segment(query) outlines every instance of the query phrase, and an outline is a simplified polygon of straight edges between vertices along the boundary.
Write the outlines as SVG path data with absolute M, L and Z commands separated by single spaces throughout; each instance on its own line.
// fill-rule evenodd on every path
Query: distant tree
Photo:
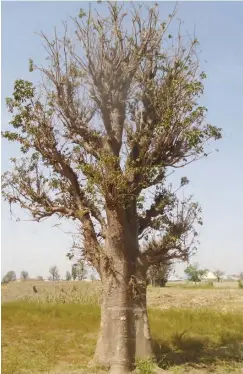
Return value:
M 8 283 L 14 281 L 16 281 L 16 275 L 15 271 L 11 270 L 12 271 L 7 272 L 7 274 L 3 277 L 2 282 L 3 283 Z
M 190 265 L 186 268 L 184 272 L 188 276 L 188 280 L 196 283 L 201 281 L 202 277 L 207 273 L 207 270 L 205 269 L 199 269 L 199 265 L 197 264 L 193 264 L 195 265 Z
M 238 280 L 238 287 L 241 289 L 243 289 L 243 282 L 240 278 L 240 280 Z
M 71 274 L 72 272 L 72 277 L 74 281 L 77 279 L 77 264 L 73 264 L 72 267 Z
M 168 280 L 168 278 L 172 270 L 172 266 L 173 266 L 171 262 L 165 262 L 163 263 L 151 265 L 149 269 L 147 274 L 148 280 L 148 282 L 154 286 L 166 287 L 165 286 Z
M 42 276 L 37 276 L 37 280 L 39 281 L 43 281 L 44 280 Z
M 243 280 L 243 273 L 242 271 L 239 275 L 240 280 Z
M 87 271 L 86 266 L 84 261 L 80 260 L 76 265 L 77 269 L 77 276 L 79 280 L 83 280 L 87 278 Z
M 69 281 L 72 279 L 72 275 L 71 275 L 70 271 L 66 271 L 66 280 Z
M 55 281 L 59 280 L 60 278 L 59 272 L 57 266 L 52 266 L 49 270 L 49 271 L 51 275 L 50 280 Z
M 220 282 L 221 281 L 224 274 L 224 272 L 218 269 L 215 271 L 214 270 L 214 274 L 217 278 L 217 281 Z
M 94 273 L 92 272 L 90 277 L 91 281 L 92 281 L 96 280 L 96 277 Z
M 23 270 L 22 272 L 21 270 L 21 278 L 22 280 L 26 280 L 30 277 L 29 276 L 28 272 Z

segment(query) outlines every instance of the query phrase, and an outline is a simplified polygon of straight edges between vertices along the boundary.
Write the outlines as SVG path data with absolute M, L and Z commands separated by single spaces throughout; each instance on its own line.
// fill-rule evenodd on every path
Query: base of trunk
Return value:
M 101 309 L 101 319 L 100 332 L 96 348 L 94 359 L 97 363 L 110 368 L 110 374 L 124 374 L 128 373 L 135 368 L 135 359 L 141 359 L 145 360 L 155 358 L 153 351 L 152 343 L 147 312 L 146 293 L 147 284 L 146 279 L 146 267 L 142 262 L 137 261 L 135 257 L 130 257 L 130 252 L 126 253 L 126 258 L 121 256 L 122 251 L 118 250 L 119 256 L 113 257 L 113 264 L 112 271 L 107 272 L 103 272 L 102 280 L 103 288 L 103 301 Z M 110 232 L 110 237 L 107 238 L 111 240 L 108 246 L 107 252 L 109 253 L 109 248 L 112 248 L 112 254 L 117 246 L 117 242 L 122 247 L 126 238 L 120 242 L 118 239 L 114 242 L 114 232 Z M 133 248 L 137 249 L 138 243 L 131 241 L 127 239 L 128 243 L 124 248 Z
M 131 373 L 131 369 L 128 368 L 128 367 L 118 364 L 114 364 L 116 365 L 112 365 L 110 369 L 109 374 L 129 374 Z
M 114 348 L 115 338 L 118 332 L 115 326 L 112 321 L 117 318 L 121 318 L 123 317 L 114 316 L 114 310 L 111 315 L 111 310 L 107 310 L 103 304 L 101 311 L 101 321 L 100 332 L 97 344 L 94 358 L 95 362 L 101 365 L 106 367 L 110 367 L 114 361 Z M 151 359 L 155 359 L 155 353 L 154 355 L 152 340 L 150 332 L 148 317 L 146 309 L 135 306 L 134 311 L 136 340 L 135 347 L 135 355 L 136 359 L 144 360 Z
M 102 307 L 100 332 L 96 348 L 94 359 L 96 363 L 106 367 L 111 367 L 114 373 L 125 373 L 133 369 L 130 364 L 134 362 L 135 352 L 135 328 L 133 308 L 131 306 L 125 307 L 108 307 L 104 304 Z
M 140 359 L 144 360 L 149 359 L 155 359 L 155 356 L 153 351 L 153 347 L 152 340 L 150 332 L 147 310 L 142 308 L 136 308 L 135 311 L 135 316 L 136 338 L 136 349 L 135 353 L 136 359 Z
M 136 359 L 144 360 L 151 359 L 155 359 L 155 355 L 153 349 L 152 339 L 150 333 L 147 311 L 143 309 L 135 308 L 135 320 L 136 336 L 135 355 Z M 101 321 L 101 329 L 96 348 L 94 359 L 97 363 L 101 365 L 106 367 L 110 367 L 112 360 L 114 356 L 114 339 L 116 332 L 112 328 L 111 320 L 108 319 L 104 320 L 104 316 Z

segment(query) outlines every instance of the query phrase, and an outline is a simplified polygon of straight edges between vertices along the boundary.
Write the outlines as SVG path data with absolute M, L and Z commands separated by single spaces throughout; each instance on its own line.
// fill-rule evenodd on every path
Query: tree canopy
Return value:
M 81 9 L 79 17 L 72 19 L 75 29 L 75 40 L 71 39 L 67 23 L 64 23 L 64 36 L 60 38 L 55 31 L 53 39 L 49 39 L 44 33 L 40 34 L 47 52 L 47 65 L 39 66 L 30 59 L 29 64 L 30 71 L 41 71 L 42 83 L 36 88 L 31 82 L 21 79 L 15 80 L 13 96 L 5 99 L 12 118 L 9 130 L 3 131 L 3 137 L 20 144 L 22 155 L 21 159 L 12 158 L 13 170 L 3 174 L 2 194 L 10 204 L 16 203 L 29 212 L 37 222 L 55 214 L 61 217 L 67 217 L 80 222 L 83 235 L 82 247 L 86 257 L 99 268 L 101 241 L 106 238 L 107 218 L 104 213 L 107 206 L 126 207 L 127 215 L 133 202 L 137 201 L 139 238 L 157 237 L 148 244 L 147 257 L 150 262 L 157 261 L 166 253 L 174 252 L 167 257 L 186 257 L 195 232 L 193 224 L 197 221 L 201 223 L 199 206 L 190 198 L 180 201 L 172 187 L 166 184 L 166 178 L 171 169 L 180 168 L 206 155 L 205 146 L 211 139 L 219 139 L 222 131 L 205 120 L 207 109 L 198 103 L 204 89 L 203 81 L 206 77 L 205 72 L 200 70 L 197 52 L 198 39 L 184 39 L 179 31 L 174 37 L 166 32 L 174 15 L 170 15 L 166 22 L 161 22 L 156 5 L 147 9 L 147 17 L 143 20 L 140 14 L 140 6 L 132 5 L 130 12 L 126 12 L 123 5 L 108 3 L 109 17 L 99 16 L 90 10 L 87 14 Z M 150 207 L 146 210 L 145 197 L 153 193 Z M 131 18 L 131 28 L 125 30 L 126 17 Z M 164 38 L 171 44 L 167 49 L 163 47 Z M 187 178 L 182 178 L 181 185 L 188 184 Z M 190 237 L 190 242 L 186 242 L 186 238 Z
M 154 286 L 156 286 L 165 287 L 165 286 L 172 271 L 173 265 L 173 263 L 169 261 L 154 264 L 149 267 L 147 277 L 148 277 L 148 281 Z
M 29 274 L 28 271 L 23 270 L 22 272 L 21 270 L 21 279 L 23 280 L 27 280 L 29 278 Z
M 194 265 L 190 265 L 185 269 L 185 273 L 188 277 L 188 280 L 196 283 L 201 281 L 203 276 L 207 273 L 207 269 L 200 269 L 198 264 L 196 262 Z
M 50 275 L 51 273 L 50 280 L 57 281 L 60 279 L 60 275 L 58 269 L 56 265 L 55 265 L 51 267 L 50 267 L 49 271 Z
M 17 278 L 16 275 L 15 271 L 11 270 L 12 271 L 8 271 L 4 277 L 2 279 L 2 283 L 10 283 L 8 282 L 16 281 Z
M 224 275 L 224 272 L 219 269 L 218 269 L 214 271 L 214 275 L 216 276 L 218 282 L 220 282 L 222 279 Z

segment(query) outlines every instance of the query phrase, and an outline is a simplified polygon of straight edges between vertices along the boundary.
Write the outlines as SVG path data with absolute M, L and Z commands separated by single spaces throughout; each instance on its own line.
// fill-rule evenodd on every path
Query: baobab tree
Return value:
M 191 197 L 180 200 L 177 193 L 179 186 L 168 184 L 168 177 L 173 169 L 182 168 L 208 154 L 207 146 L 210 140 L 221 138 L 221 130 L 205 121 L 206 109 L 197 102 L 203 93 L 203 81 L 207 75 L 200 69 L 196 52 L 198 43 L 196 39 L 182 37 L 180 29 L 175 37 L 167 33 L 173 14 L 169 16 L 166 22 L 161 21 L 157 5 L 146 9 L 146 16 L 137 5 L 130 5 L 125 12 L 124 4 L 108 3 L 109 16 L 105 17 L 89 10 L 88 15 L 81 9 L 79 17 L 72 19 L 75 30 L 75 37 L 70 36 L 68 26 L 64 22 L 64 36 L 60 38 L 55 31 L 53 39 L 49 39 L 44 33 L 40 34 L 48 54 L 46 67 L 29 60 L 30 71 L 42 72 L 42 80 L 39 87 L 21 79 L 15 82 L 13 96 L 5 101 L 12 115 L 11 129 L 3 132 L 3 138 L 19 143 L 23 155 L 22 159 L 12 159 L 13 170 L 4 173 L 2 188 L 4 197 L 11 204 L 17 203 L 37 221 L 56 215 L 74 220 L 79 224 L 82 250 L 86 260 L 97 270 L 103 285 L 103 300 L 101 316 L 101 326 L 95 356 L 97 362 L 110 365 L 110 373 L 128 373 L 134 365 L 135 357 L 152 357 L 153 353 L 146 308 L 146 273 L 149 266 L 162 260 L 187 259 L 196 241 L 196 224 L 201 222 L 201 210 Z M 181 181 L 181 186 L 188 184 L 185 176 Z M 166 39 L 167 47 L 162 46 Z

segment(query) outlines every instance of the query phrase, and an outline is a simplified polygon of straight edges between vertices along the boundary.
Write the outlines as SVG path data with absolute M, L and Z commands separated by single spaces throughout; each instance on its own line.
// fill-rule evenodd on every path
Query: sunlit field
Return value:
M 106 373 L 104 368 L 94 366 L 91 361 L 94 351 L 99 328 L 100 312 L 99 304 L 102 298 L 102 294 L 100 282 L 41 282 L 28 281 L 11 283 L 2 287 L 2 374 L 27 374 L 34 373 L 65 374 Z M 183 283 L 170 283 L 164 288 L 156 288 L 148 287 L 149 316 L 159 367 L 169 373 L 188 373 L 192 374 L 217 373 L 243 373 L 243 291 L 237 288 L 237 283 L 219 283 L 213 286 L 203 285 L 196 286 Z M 138 362 L 136 373 L 149 374 L 154 372 L 154 365 L 150 362 Z M 32 291 L 33 284 L 37 289 L 37 294 Z

